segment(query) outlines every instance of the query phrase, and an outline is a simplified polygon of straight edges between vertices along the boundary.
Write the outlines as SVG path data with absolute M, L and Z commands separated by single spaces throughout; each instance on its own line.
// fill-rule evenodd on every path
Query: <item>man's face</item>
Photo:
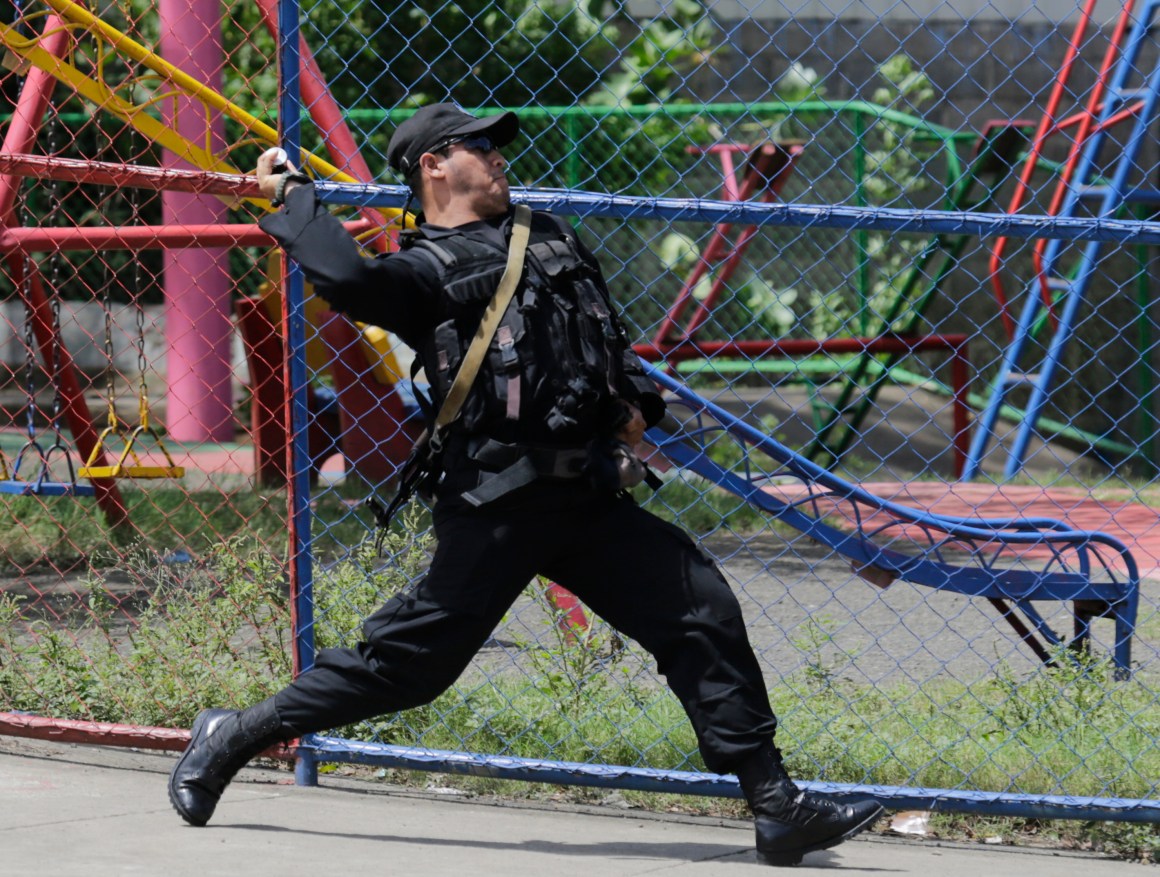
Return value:
M 462 198 L 465 204 L 483 219 L 506 213 L 510 205 L 510 189 L 506 174 L 507 162 L 487 137 L 476 137 L 450 145 L 443 150 L 443 162 L 447 175 L 448 188 L 453 198 Z

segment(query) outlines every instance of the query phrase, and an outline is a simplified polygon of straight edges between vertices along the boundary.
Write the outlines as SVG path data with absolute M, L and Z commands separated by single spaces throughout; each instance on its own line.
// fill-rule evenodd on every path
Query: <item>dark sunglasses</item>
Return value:
M 474 135 L 463 137 L 455 137 L 442 141 L 429 151 L 434 152 L 443 152 L 454 145 L 462 145 L 465 149 L 482 152 L 486 154 L 498 148 L 490 137 L 483 135 Z

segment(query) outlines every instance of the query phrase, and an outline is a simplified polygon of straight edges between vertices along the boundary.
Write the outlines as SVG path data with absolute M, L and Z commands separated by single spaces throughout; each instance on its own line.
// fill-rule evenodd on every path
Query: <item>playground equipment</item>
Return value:
M 393 353 L 389 336 L 377 327 L 356 324 L 328 310 L 320 299 L 308 294 L 304 316 L 307 326 L 306 361 L 312 374 L 330 373 L 334 394 L 328 397 L 312 384 L 306 388 L 309 417 L 308 440 L 311 476 L 316 477 L 326 459 L 339 452 L 345 457 L 348 469 L 373 486 L 391 478 L 405 459 L 421 427 L 415 406 L 407 406 L 397 388 L 403 377 Z M 259 484 L 273 485 L 285 483 L 287 430 L 285 419 L 286 384 L 282 366 L 285 359 L 285 343 L 280 327 L 282 302 L 276 283 L 268 281 L 257 298 L 241 297 L 234 305 L 250 372 L 252 435 L 255 447 L 256 477 Z M 281 276 L 281 258 L 271 258 L 271 276 Z
M 44 362 L 54 362 L 53 382 L 61 395 L 64 412 L 78 450 L 83 457 L 97 444 L 97 436 L 68 350 L 59 342 L 59 320 L 45 290 L 39 272 L 31 269 L 26 253 L 10 249 L 4 256 L 16 289 L 21 293 L 31 318 L 31 325 Z M 18 109 L 9 122 L 0 151 L 4 155 L 26 153 L 35 141 L 39 127 L 49 110 L 54 81 L 45 70 L 33 67 L 24 77 Z M 92 482 L 97 501 L 111 527 L 124 529 L 129 523 L 126 508 L 115 483 L 104 478 Z M 5 236 L 22 232 L 41 233 L 48 229 L 20 229 L 15 209 L 19 188 L 19 178 L 4 175 L 0 180 L 0 225 Z M 68 47 L 68 35 L 57 18 L 50 16 L 46 21 L 40 48 L 48 59 L 64 55 Z M 5 31 L 28 43 L 14 28 Z
M 1055 215 L 1112 218 L 1130 204 L 1154 204 L 1160 201 L 1160 192 L 1140 180 L 1136 162 L 1156 115 L 1160 76 L 1160 63 L 1147 72 L 1137 66 L 1145 46 L 1152 43 L 1151 31 L 1160 2 L 1146 0 L 1136 12 L 1129 2 L 1120 19 L 1120 27 L 1132 23 L 1121 50 L 1118 39 L 1110 49 L 1060 181 L 1052 207 Z M 1008 449 L 1004 472 L 1008 478 L 1021 471 L 1032 436 L 1037 430 L 1064 351 L 1074 332 L 1078 314 L 1106 253 L 1104 243 L 1094 240 L 1072 248 L 1057 240 L 1049 240 L 1036 250 L 1035 277 L 1030 281 L 1021 315 L 992 386 L 973 439 L 963 479 L 975 478 L 991 441 L 997 437 L 996 424 L 1012 390 L 1023 385 L 1030 388 L 1030 397 Z M 1052 305 L 1060 308 L 1042 359 L 1029 370 L 1024 367 L 1032 342 L 1040 333 L 1043 310 Z M 1111 127 L 1130 117 L 1134 120 L 1124 142 L 1109 144 Z M 1113 66 L 1111 59 L 1119 48 L 1119 57 Z M 1110 146 L 1116 154 L 1112 157 L 1106 150 Z
M 878 393 L 908 350 L 888 351 L 884 359 L 874 347 L 866 346 L 843 372 L 837 397 L 816 427 L 814 439 L 803 453 L 807 458 L 824 466 L 835 464 L 849 447 L 872 408 Z M 971 237 L 967 235 L 939 233 L 931 236 L 901 282 L 896 293 L 882 313 L 876 315 L 877 325 L 866 335 L 877 338 L 895 335 L 912 339 L 941 286 L 957 265 Z M 977 140 L 971 160 L 949 187 L 947 208 L 958 211 L 983 210 L 993 203 L 999 189 L 1006 178 L 1024 139 L 1021 125 L 994 121 L 987 124 Z M 956 471 L 961 475 L 965 467 L 968 421 L 956 422 L 954 441 L 960 452 L 956 459 Z M 964 387 L 955 381 L 954 394 L 965 401 Z
M 1043 154 L 1051 137 L 1073 128 L 1075 132 L 1069 139 L 1068 157 L 1059 171 L 1057 184 L 1047 211 L 1048 215 L 1058 215 L 1084 146 L 1090 134 L 1106 92 L 1108 74 L 1121 50 L 1124 36 L 1131 22 L 1134 0 L 1124 3 L 1095 82 L 1089 94 L 1085 111 L 1058 122 L 1059 108 L 1067 93 L 1069 81 L 1092 21 L 1097 0 L 1088 0 L 1077 21 L 1066 52 L 1042 115 L 1029 142 L 1020 176 L 1007 208 L 1009 214 L 1018 213 L 1031 194 L 1034 176 L 1047 162 Z M 1003 236 L 996 239 L 991 249 L 990 269 L 992 286 L 1008 341 L 1015 340 L 1016 326 L 1010 314 L 1002 269 L 1010 238 Z M 1143 106 L 1142 101 L 1137 101 L 1112 115 L 1107 124 L 1114 125 L 1135 115 Z M 1034 246 L 1036 273 L 1041 275 L 1042 257 L 1047 241 L 1038 239 Z M 1050 313 L 1054 306 L 1052 292 L 1043 286 L 1044 305 Z M 1013 127 L 1031 127 L 1031 122 L 1010 122 Z
M 174 154 L 220 178 L 236 177 L 236 171 L 223 159 L 153 118 L 134 102 L 133 78 L 114 89 L 92 78 L 70 62 L 64 35 L 82 31 L 93 37 L 98 57 L 110 57 L 117 53 L 148 71 L 151 78 L 159 78 L 177 93 L 199 102 L 207 112 L 222 113 L 243 126 L 253 137 L 227 146 L 227 150 L 255 143 L 275 144 L 278 140 L 277 132 L 75 3 L 64 0 L 48 0 L 56 14 L 46 19 L 45 32 L 38 38 L 26 39 L 13 28 L 0 27 L 0 37 L 9 50 L 38 70 L 49 73 L 104 110 L 125 120 L 130 126 Z M 371 174 L 353 146 L 354 140 L 333 103 L 321 99 L 311 104 L 320 117 L 315 119 L 329 131 L 328 146 L 339 151 L 342 160 L 366 181 Z M 357 420 L 367 410 L 365 405 L 342 419 L 354 431 L 347 446 L 363 445 L 347 459 L 365 457 L 373 470 L 368 476 L 377 479 L 384 476 L 384 467 L 375 465 L 365 447 L 370 441 Z M 211 225 L 188 229 L 188 239 L 204 246 L 220 245 L 227 226 Z M 302 153 L 300 164 L 336 180 L 352 182 L 356 179 L 312 155 Z M 170 229 L 157 229 L 155 235 L 143 227 L 135 241 L 139 247 L 163 245 L 171 240 Z M 109 230 L 84 230 L 71 239 L 75 244 L 87 238 L 94 242 L 112 234 L 127 243 L 136 229 L 114 233 Z M 92 182 L 98 175 L 96 167 L 64 169 L 64 162 L 55 159 L 47 174 L 72 173 L 74 179 L 82 177 Z M 375 395 L 389 407 L 404 412 L 402 401 L 394 397 L 394 384 L 386 380 Z M 109 468 L 93 463 L 84 467 L 87 474 L 127 473 L 129 468 L 142 473 L 142 466 L 126 466 L 126 460 Z M 263 436 L 278 436 L 283 454 L 273 453 L 276 458 L 283 456 L 288 430 L 276 421 L 263 429 Z M 362 212 L 370 227 L 381 231 L 388 223 L 382 211 L 369 209 Z M 259 471 L 268 472 L 269 442 L 256 451 Z M 269 206 L 251 187 L 242 197 L 267 210 Z M 276 6 L 266 2 L 262 7 L 271 27 L 276 27 Z M 163 171 L 156 173 L 156 182 L 172 181 L 181 175 Z M 360 381 L 357 368 L 346 371 L 347 385 Z M 170 372 L 181 368 L 181 359 L 171 350 Z M 145 95 L 156 90 L 156 83 L 141 79 Z M 387 243 L 384 235 L 378 235 L 372 244 L 381 249 Z M 339 402 L 365 398 L 347 391 Z M 124 170 L 106 172 L 110 178 L 125 177 Z M 316 76 L 314 86 L 325 92 L 324 80 Z M 303 62 L 309 70 L 314 62 L 307 53 Z M 349 339 L 335 341 L 341 348 L 349 347 Z M 106 429 L 103 437 L 110 438 L 117 430 Z M 376 339 L 381 352 L 385 338 Z M 213 185 L 200 187 L 199 191 L 210 191 Z M 400 462 L 406 451 L 399 451 Z M 363 334 L 375 331 L 368 327 Z M 274 318 L 281 321 L 280 311 Z
M 667 457 L 848 558 L 856 572 L 882 588 L 899 579 L 927 587 L 987 600 L 1045 664 L 1059 659 L 1060 648 L 1087 649 L 1094 617 L 1114 619 L 1113 659 L 1118 675 L 1128 676 L 1139 598 L 1139 572 L 1134 558 L 1124 545 L 1105 533 L 1075 530 L 1063 521 L 1044 518 L 955 517 L 924 512 L 881 499 L 837 477 L 700 396 L 655 366 L 645 365 L 652 377 L 691 413 L 682 425 L 672 417 L 646 434 L 649 441 Z M 1075 629 L 1070 639 L 1055 632 L 1033 604 L 1040 601 L 1071 604 Z M 709 452 L 724 437 L 742 449 L 740 464 L 727 470 Z M 777 473 L 765 472 L 750 459 L 752 450 L 766 455 L 778 465 Z M 1047 554 L 1037 570 L 1031 547 Z M 797 490 L 786 489 L 784 478 L 797 482 Z
M 33 335 L 33 313 L 28 289 L 24 288 L 23 297 L 25 304 L 24 328 L 25 370 L 25 424 L 26 440 L 15 455 L 11 470 L 0 457 L 0 493 L 24 495 L 56 496 L 69 495 L 95 495 L 95 489 L 88 485 L 79 484 L 70 451 L 63 441 L 60 422 L 59 353 L 58 329 L 54 333 L 52 362 L 50 376 L 53 387 L 53 397 L 51 423 L 52 444 L 45 448 L 38 435 L 36 424 L 37 401 L 34 380 L 35 349 Z M 33 269 L 30 259 L 26 259 L 23 267 L 25 283 L 29 283 Z M 59 303 L 54 293 L 52 304 L 54 323 L 59 328 Z M 64 480 L 54 478 L 54 465 L 63 465 L 67 476 Z
M 734 238 L 732 224 L 716 225 L 709 241 L 656 332 L 653 341 L 655 348 L 664 349 L 692 341 L 706 320 L 739 266 L 758 229 L 757 225 L 748 225 Z M 761 201 L 770 202 L 778 199 L 804 147 L 800 142 L 772 142 L 758 145 L 730 143 L 704 147 L 688 147 L 686 151 L 693 155 L 716 155 L 721 163 L 723 201 L 745 201 L 759 195 Z M 694 292 L 703 278 L 713 269 L 717 269 L 709 289 L 683 327 L 678 326 L 678 321 L 694 298 Z M 739 182 L 734 160 L 742 156 L 745 160 Z
M 51 496 L 94 496 L 96 491 L 92 484 L 79 484 L 71 451 L 64 442 L 62 432 L 61 353 L 59 277 L 60 261 L 58 253 L 50 257 L 51 273 L 48 287 L 51 298 L 51 353 L 45 360 L 45 369 L 52 386 L 52 403 L 50 421 L 52 444 L 46 448 L 37 434 L 36 417 L 38 406 L 34 381 L 35 375 L 36 345 L 34 339 L 35 314 L 31 289 L 34 274 L 40 275 L 30 254 L 25 253 L 21 261 L 21 273 L 17 279 L 21 299 L 24 306 L 23 343 L 25 354 L 25 394 L 26 441 L 18 451 L 10 470 L 0 456 L 0 492 L 9 494 Z M 55 180 L 50 187 L 50 216 L 54 218 L 60 207 Z M 66 476 L 63 480 L 55 477 L 54 469 L 63 466 Z M 27 219 L 28 209 L 26 200 L 22 204 L 22 218 Z
M 136 324 L 136 342 L 138 369 L 138 425 L 129 431 L 123 427 L 117 414 L 112 326 L 113 322 L 110 292 L 113 284 L 112 272 L 106 262 L 101 303 L 104 321 L 104 349 L 108 364 L 106 394 L 107 422 L 79 475 L 88 478 L 180 478 L 184 476 L 184 468 L 176 465 L 162 438 L 151 425 L 144 348 L 144 311 L 139 299 L 141 280 L 138 260 L 134 260 L 134 275 L 130 292 Z M 146 464 L 141 457 L 138 442 L 145 438 L 151 439 L 151 445 L 164 455 L 165 465 Z M 121 448 L 115 462 L 110 465 L 101 465 L 106 448 L 116 441 L 120 442 Z
M 11 469 L 0 459 L 0 493 L 47 496 L 94 496 L 97 490 L 91 485 L 78 483 L 71 450 L 63 440 L 61 420 L 62 406 L 61 381 L 60 304 L 54 275 L 52 299 L 51 357 L 47 369 L 52 388 L 52 406 L 50 420 L 52 443 L 46 448 L 37 434 L 36 421 L 37 402 L 34 381 L 35 356 L 34 327 L 35 318 L 30 287 L 34 270 L 32 260 L 26 256 L 23 263 L 22 296 L 24 303 L 25 399 L 26 440 L 15 456 Z M 55 467 L 63 466 L 67 478 L 55 478 Z M 33 474 L 29 477 L 30 466 Z
M 716 226 L 709 241 L 649 344 L 635 345 L 636 354 L 651 361 L 663 357 L 670 366 L 693 358 L 739 356 L 751 364 L 762 358 L 854 355 L 852 361 L 842 372 L 843 385 L 838 398 L 831 406 L 816 392 L 811 400 L 825 407 L 806 455 L 826 466 L 836 461 L 849 445 L 872 406 L 877 393 L 902 357 L 930 349 L 950 352 L 954 406 L 953 446 L 956 472 L 961 472 L 966 458 L 970 422 L 966 396 L 969 377 L 969 340 L 964 336 L 915 334 L 927 308 L 966 247 L 968 235 L 932 235 L 884 312 L 876 315 L 879 324 L 861 337 L 820 339 L 702 340 L 698 337 L 740 264 L 759 227 L 748 224 L 736 236 L 730 223 Z M 690 147 L 689 153 L 717 155 L 721 163 L 723 201 L 745 201 L 758 196 L 768 203 L 778 199 L 804 147 L 801 143 L 790 141 L 754 147 L 742 144 L 719 144 L 708 148 Z M 951 184 L 948 207 L 957 210 L 982 209 L 991 202 L 1021 141 L 1016 132 L 989 126 L 977 142 L 974 159 Z M 714 271 L 712 283 L 682 327 L 679 321 L 696 297 L 693 293 L 710 271 Z M 944 147 L 957 167 L 951 141 Z M 747 157 L 740 170 L 736 165 L 737 156 Z M 985 190 L 980 195 L 978 183 L 986 179 Z M 859 105 L 856 110 L 876 108 Z
M 49 0 L 53 13 L 44 17 L 44 28 L 38 36 L 25 37 L 14 27 L 0 26 L 0 40 L 16 61 L 60 81 L 103 112 L 122 119 L 130 128 L 192 166 L 221 174 L 237 173 L 229 163 L 230 154 L 239 148 L 277 144 L 277 132 L 224 97 L 70 0 Z M 222 155 L 212 151 L 207 139 L 186 137 L 149 111 L 154 104 L 176 96 L 195 102 L 204 118 L 223 116 L 242 126 L 243 135 L 224 145 Z M 195 350 L 187 351 L 171 336 L 168 365 L 171 382 L 202 367 Z M 313 155 L 300 152 L 298 164 L 336 180 L 355 182 L 355 178 Z M 121 82 L 106 82 L 99 78 L 122 66 L 110 62 L 116 57 L 123 59 L 131 74 Z M 83 37 L 85 49 L 96 58 L 92 75 L 86 64 L 73 56 Z M 186 301 L 182 292 L 182 313 L 199 314 L 208 306 Z M 369 210 L 363 215 L 375 218 L 374 226 L 380 229 L 387 223 L 382 212 Z M 268 203 L 254 193 L 246 197 L 262 209 L 268 209 Z M 40 119 L 21 105 L 16 114 L 31 119 Z M 326 130 L 339 139 L 334 119 L 329 117 Z M 210 234 L 223 226 L 202 224 L 198 230 Z M 224 339 L 216 358 L 230 358 Z M 229 381 L 217 382 L 219 394 L 229 392 Z M 212 323 L 229 327 L 229 313 Z M 195 282 L 188 290 L 188 296 L 202 295 Z M 197 241 L 197 245 L 212 246 L 211 236 Z M 201 335 L 201 326 L 198 331 L 181 333 L 191 339 Z M 354 167 L 357 163 L 346 153 L 344 163 Z M 316 105 L 320 114 L 326 113 L 325 101 Z M 192 383 L 205 384 L 200 375 Z M 28 153 L 27 146 L 16 152 Z

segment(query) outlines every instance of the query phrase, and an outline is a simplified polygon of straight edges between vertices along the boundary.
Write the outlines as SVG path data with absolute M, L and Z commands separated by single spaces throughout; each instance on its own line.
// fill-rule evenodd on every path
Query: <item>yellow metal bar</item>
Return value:
M 277 130 L 252 115 L 224 96 L 205 85 L 130 37 L 71 0 L 42 0 L 60 16 L 81 26 L 119 52 L 137 61 L 169 81 L 181 91 L 212 109 L 219 111 L 240 124 L 259 139 L 271 145 L 278 145 L 280 139 Z M 313 169 L 315 173 L 342 182 L 360 182 L 319 157 L 302 150 L 299 164 Z
M 145 112 L 143 108 L 125 101 L 114 93 L 103 83 L 94 80 L 68 62 L 53 55 L 40 47 L 37 39 L 25 39 L 10 26 L 0 24 L 0 41 L 9 51 L 50 74 L 99 107 L 126 120 L 145 136 L 189 160 L 201 169 L 234 174 L 238 173 L 237 169 L 219 160 L 209 152 L 188 141 Z
M 215 157 L 210 151 L 194 144 L 146 113 L 143 108 L 119 97 L 103 83 L 91 79 L 74 66 L 41 49 L 37 44 L 43 35 L 27 39 L 10 26 L 0 24 L 0 39 L 11 52 L 70 86 L 79 94 L 100 107 L 126 120 L 145 136 L 202 169 L 226 173 L 240 173 L 237 169 Z M 44 0 L 58 15 L 166 79 L 179 91 L 234 119 L 261 142 L 271 145 L 279 144 L 278 132 L 225 97 L 182 71 L 130 37 L 70 0 Z M 300 164 L 337 182 L 361 182 L 323 159 L 302 150 Z M 398 220 L 402 212 L 398 207 L 381 210 L 388 222 Z M 246 199 L 268 210 L 273 209 L 265 199 Z M 149 102 L 154 104 L 173 95 L 162 95 Z

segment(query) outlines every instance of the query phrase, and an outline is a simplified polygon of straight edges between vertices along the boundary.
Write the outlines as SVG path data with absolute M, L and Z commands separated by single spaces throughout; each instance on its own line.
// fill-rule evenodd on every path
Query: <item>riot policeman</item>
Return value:
M 664 402 L 633 356 L 597 262 L 568 224 L 539 211 L 527 223 L 523 268 L 457 417 L 440 434 L 428 471 L 437 548 L 426 576 L 367 618 L 357 647 L 321 650 L 314 666 L 269 700 L 242 711 L 206 710 L 195 719 L 189 745 L 169 778 L 170 801 L 188 823 L 204 826 L 233 775 L 254 755 L 276 742 L 428 703 L 455 681 L 526 584 L 539 573 L 569 589 L 610 624 L 648 650 L 691 720 L 704 761 L 712 771 L 736 773 L 755 815 L 758 858 L 771 864 L 797 864 L 808 851 L 830 847 L 870 826 L 883 810 L 875 801 L 840 803 L 794 786 L 773 743 L 776 722 L 735 596 L 718 570 L 683 531 L 640 509 L 624 491 L 611 457 L 619 449 L 635 447 L 664 413 Z M 525 211 L 512 208 L 502 149 L 519 134 L 514 113 L 477 118 L 450 103 L 425 107 L 399 126 L 389 143 L 388 162 L 405 179 L 423 209 L 418 232 L 400 252 L 369 259 L 318 200 L 309 179 L 263 155 L 256 168 L 261 190 L 285 207 L 260 223 L 294 259 L 334 310 L 393 331 L 415 350 L 432 387 L 431 411 L 440 411 L 502 277 Z

